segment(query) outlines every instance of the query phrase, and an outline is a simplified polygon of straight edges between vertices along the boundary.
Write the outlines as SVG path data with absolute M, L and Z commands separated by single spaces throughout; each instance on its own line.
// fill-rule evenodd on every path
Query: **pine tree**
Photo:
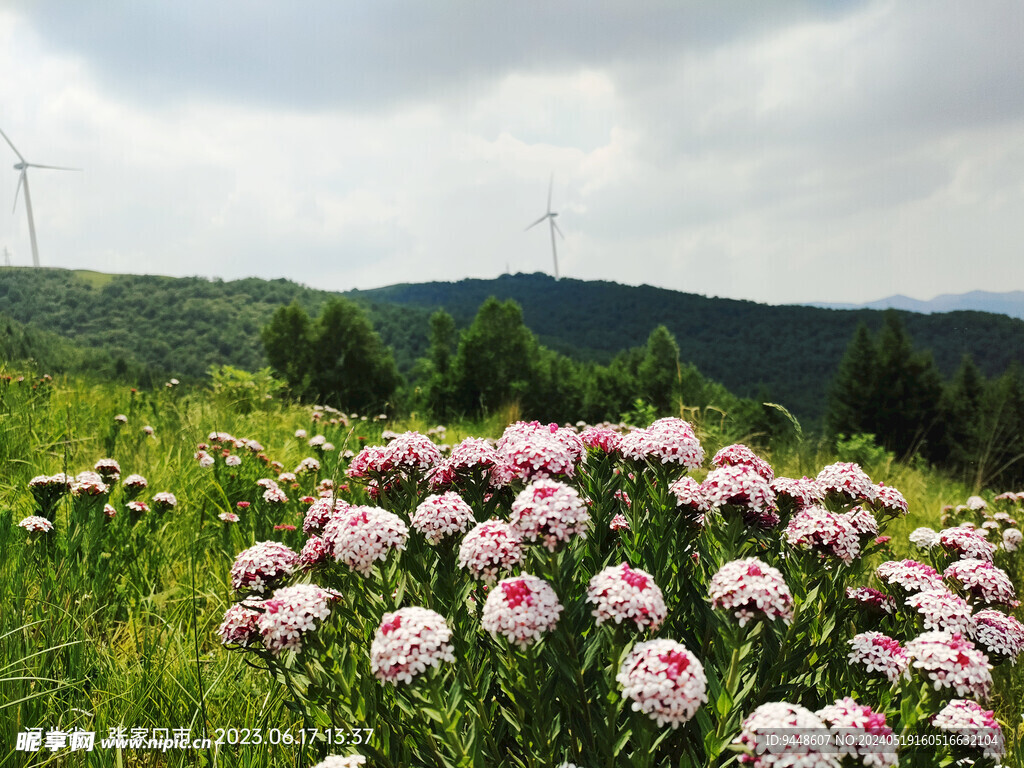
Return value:
M 875 433 L 877 429 L 877 367 L 878 350 L 866 325 L 861 322 L 847 348 L 830 388 L 828 410 L 826 420 L 831 435 L 867 433 Z
M 680 369 L 679 364 L 679 349 L 675 339 L 664 325 L 660 325 L 651 332 L 647 342 L 645 355 L 638 371 L 638 380 L 641 396 L 661 414 L 677 413 Z

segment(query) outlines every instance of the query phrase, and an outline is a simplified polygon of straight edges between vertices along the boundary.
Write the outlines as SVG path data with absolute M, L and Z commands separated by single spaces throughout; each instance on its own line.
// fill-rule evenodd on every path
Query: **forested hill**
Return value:
M 400 370 L 407 372 L 426 349 L 429 314 L 443 307 L 465 328 L 487 296 L 516 300 L 522 307 L 526 324 L 546 346 L 576 358 L 607 362 L 619 351 L 643 345 L 656 325 L 665 324 L 677 339 L 682 359 L 740 396 L 757 396 L 783 403 L 805 418 L 822 414 L 828 385 L 859 321 L 876 331 L 882 323 L 882 312 L 870 310 L 842 311 L 800 306 L 773 306 L 688 294 L 662 289 L 519 274 L 496 279 L 398 286 L 344 294 L 364 305 L 385 343 L 393 348 Z M 203 376 L 211 365 L 229 364 L 250 370 L 266 365 L 258 333 L 276 308 L 297 299 L 313 314 L 331 294 L 284 280 L 249 279 L 234 281 L 105 274 L 52 269 L 0 268 L 0 313 L 35 329 L 56 333 L 76 344 L 103 350 L 112 364 L 180 376 Z M 1024 363 L 1024 321 L 986 313 L 956 312 L 936 315 L 900 314 L 917 347 L 931 349 L 942 373 L 949 377 L 968 352 L 985 374 L 1001 374 L 1013 359 Z
M 384 304 L 431 308 L 443 307 L 462 325 L 469 322 L 478 305 L 490 295 L 520 303 L 526 323 L 547 346 L 575 357 L 605 362 L 620 350 L 642 345 L 653 327 L 663 323 L 675 336 L 682 360 L 695 364 L 702 374 L 742 396 L 762 396 L 771 398 L 806 416 L 818 416 L 824 409 L 828 384 L 859 322 L 863 322 L 875 333 L 882 325 L 884 312 L 868 309 L 848 311 L 799 306 L 776 306 L 683 293 L 649 286 L 632 287 L 609 282 L 555 279 L 543 274 L 517 275 L 488 280 L 402 285 L 347 294 L 353 297 Z M 1000 315 L 966 311 L 932 315 L 898 312 L 917 348 L 931 350 L 942 374 L 951 376 L 965 354 L 970 354 L 986 376 L 1001 374 L 1012 361 L 1024 362 L 1024 321 Z

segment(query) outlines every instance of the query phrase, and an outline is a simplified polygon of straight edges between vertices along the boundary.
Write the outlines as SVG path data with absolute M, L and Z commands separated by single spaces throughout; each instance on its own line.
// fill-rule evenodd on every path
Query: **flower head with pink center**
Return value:
M 874 506 L 888 517 L 901 517 L 907 515 L 908 511 L 908 504 L 901 492 L 894 488 L 880 483 L 876 488 L 876 497 L 874 501 Z
M 310 568 L 328 562 L 331 551 L 329 545 L 321 538 L 313 534 L 305 543 L 299 555 L 299 564 L 305 568 Z
M 113 518 L 117 515 L 117 511 L 111 504 L 107 503 L 104 506 L 104 514 L 109 518 Z
M 1008 659 L 1015 665 L 1018 656 L 1024 653 L 1024 625 L 1014 617 L 990 609 L 980 611 L 974 614 L 975 630 L 975 641 L 992 656 Z
M 716 453 L 712 460 L 715 467 L 734 466 L 747 466 L 759 474 L 766 482 L 771 483 L 774 479 L 774 472 L 769 463 L 757 455 L 747 446 L 740 444 L 735 444 L 723 448 Z
M 584 429 L 580 434 L 580 439 L 586 448 L 608 454 L 612 454 L 617 452 L 623 436 L 617 431 L 612 428 L 592 426 Z
M 510 523 L 520 533 L 524 540 L 532 542 L 540 541 L 549 551 L 554 552 L 560 545 L 569 542 L 575 535 L 585 539 L 590 520 L 586 505 L 575 488 L 553 480 L 542 479 L 534 481 L 521 492 L 511 505 Z
M 104 480 L 98 473 L 91 471 L 83 471 L 76 476 L 74 481 L 71 485 L 71 496 L 78 497 L 99 496 L 108 493 L 110 488 Z
M 747 558 L 726 563 L 712 578 L 709 585 L 709 591 L 713 607 L 733 612 L 742 627 L 750 620 L 763 616 L 769 619 L 781 618 L 788 623 L 793 617 L 793 599 L 790 591 L 780 572 L 757 558 Z
M 425 472 L 442 460 L 441 453 L 437 446 L 427 437 L 416 431 L 412 431 L 401 434 L 387 445 L 387 463 L 397 469 L 407 472 Z
M 620 441 L 619 451 L 624 458 L 640 461 L 650 461 L 656 463 L 677 465 L 691 469 L 698 469 L 704 461 L 705 453 L 690 424 L 682 419 L 670 417 L 657 420 L 647 428 L 633 431 L 623 436 Z
M 968 497 L 966 504 L 967 508 L 973 511 L 978 511 L 986 509 L 988 505 L 984 498 L 976 495 Z
M 483 609 L 482 627 L 496 636 L 500 635 L 524 650 L 531 644 L 539 641 L 556 626 L 563 608 L 549 583 L 532 575 L 525 574 L 504 579 L 490 590 Z
M 351 479 L 362 479 L 387 473 L 392 467 L 392 456 L 387 446 L 366 446 L 351 460 L 346 473 Z
M 105 483 L 110 484 L 116 483 L 120 477 L 121 473 L 120 467 L 117 461 L 111 458 L 105 458 L 97 461 L 94 467 L 94 471 L 98 473 L 103 479 Z
M 796 513 L 787 526 L 785 533 L 786 542 L 795 548 L 814 551 L 820 554 L 835 557 L 850 565 L 860 554 L 860 545 L 858 533 L 851 519 L 845 515 L 833 513 L 821 507 L 807 507 Z
M 381 682 L 408 683 L 431 667 L 438 668 L 442 662 L 454 662 L 454 656 L 450 630 L 443 616 L 431 610 L 420 607 L 406 607 L 392 613 L 385 613 L 377 630 L 371 648 L 371 670 Z
M 877 520 L 870 510 L 862 507 L 848 511 L 842 515 L 850 522 L 859 537 L 868 538 L 873 538 L 879 535 L 879 528 Z
M 431 495 L 419 504 L 411 519 L 411 526 L 422 534 L 430 544 L 436 545 L 444 538 L 465 532 L 474 520 L 473 509 L 455 492 L 447 492 L 440 495 Z
M 492 585 L 497 579 L 499 574 L 510 571 L 523 561 L 522 537 L 514 527 L 500 520 L 492 519 L 479 524 L 469 531 L 463 539 L 459 552 L 459 566 L 468 570 L 473 577 Z
M 890 561 L 884 562 L 878 566 L 875 573 L 879 580 L 890 587 L 897 587 L 907 593 L 912 593 L 944 587 L 941 575 L 932 567 L 914 560 L 907 559 L 900 561 Z
M 1005 744 L 1000 724 L 995 717 L 994 711 L 986 710 L 974 701 L 962 699 L 953 699 L 930 720 L 933 726 L 943 731 L 969 737 L 965 742 L 982 751 L 985 757 L 996 759 L 1005 754 Z
M 323 538 L 331 545 L 334 558 L 365 577 L 370 575 L 374 562 L 385 560 L 392 550 L 405 550 L 409 530 L 400 517 L 379 507 L 354 506 L 330 520 L 324 529 Z
M 640 569 L 631 569 L 627 562 L 617 566 L 609 567 L 594 576 L 589 583 L 586 601 L 596 606 L 592 612 L 598 625 L 610 620 L 620 625 L 625 621 L 633 621 L 640 632 L 646 629 L 656 630 L 663 622 L 667 613 L 662 593 L 650 574 Z
M 264 647 L 277 657 L 287 650 L 297 653 L 301 652 L 305 635 L 318 630 L 319 624 L 330 614 L 330 603 L 338 598 L 338 594 L 313 584 L 301 584 L 277 589 L 271 597 L 263 602 L 263 612 L 257 620 Z
M 823 501 L 825 494 L 823 490 L 816 480 L 805 477 L 798 479 L 783 477 L 777 477 L 771 482 L 770 486 L 779 504 L 787 504 L 797 510 L 810 506 L 817 505 Z
M 753 469 L 745 465 L 719 467 L 709 472 L 701 486 L 702 492 L 712 507 L 734 506 L 740 508 L 746 523 L 765 529 L 773 527 L 779 523 L 774 494 L 768 482 Z
M 943 529 L 939 534 L 941 546 L 948 551 L 961 557 L 971 558 L 992 561 L 996 548 L 994 544 L 987 541 L 982 533 L 973 528 L 961 527 Z
M 906 599 L 906 605 L 915 609 L 921 615 L 925 629 L 961 633 L 965 635 L 972 635 L 974 628 L 971 607 L 964 599 L 952 593 L 944 587 L 915 593 Z
M 222 644 L 247 647 L 260 640 L 259 619 L 262 612 L 253 609 L 262 607 L 264 601 L 250 598 L 239 603 L 231 605 L 226 611 L 222 622 L 218 629 L 218 634 L 221 639 Z
M 630 525 L 627 519 L 621 514 L 616 514 L 609 523 L 609 527 L 611 531 L 630 530 Z
M 700 707 L 707 702 L 707 680 L 700 661 L 683 645 L 670 639 L 658 639 L 637 644 L 623 661 L 616 678 L 623 691 L 623 697 L 631 700 L 633 711 L 642 712 L 656 721 L 659 726 L 670 725 L 675 728 L 691 719 Z
M 1024 533 L 1018 529 L 1014 528 L 1008 528 L 1003 531 L 1002 538 L 1002 546 L 1005 552 L 1014 552 L 1018 550 L 1024 542 Z
M 869 608 L 887 614 L 891 614 L 895 613 L 896 607 L 896 602 L 894 598 L 884 593 L 874 589 L 866 587 L 857 587 L 855 588 L 847 588 L 846 593 L 847 598 L 864 607 Z
M 27 516 L 18 523 L 18 526 L 31 533 L 44 533 L 52 531 L 54 527 L 51 521 L 41 516 Z
M 129 490 L 138 491 L 145 489 L 148 485 L 146 478 L 139 474 L 133 474 L 128 475 L 123 481 L 122 484 L 124 488 Z
M 827 725 L 830 730 L 844 737 L 835 741 L 843 758 L 853 758 L 855 763 L 874 768 L 895 768 L 899 763 L 895 745 L 890 752 L 883 752 L 878 749 L 880 744 L 892 743 L 893 731 L 887 724 L 885 714 L 873 710 L 868 706 L 860 704 L 851 697 L 844 697 L 814 713 Z
M 149 512 L 149 508 L 144 501 L 128 501 L 125 506 L 130 511 L 136 514 L 143 514 Z
M 986 655 L 960 634 L 937 631 L 931 631 L 920 635 L 907 643 L 906 650 L 912 661 L 912 667 L 921 671 L 935 689 L 952 688 L 958 696 L 969 696 L 986 699 L 992 687 L 991 667 Z
M 307 510 L 303 523 L 303 531 L 308 534 L 321 533 L 331 519 L 340 515 L 347 511 L 351 505 L 342 500 L 327 496 L 314 501 Z
M 891 683 L 908 674 L 909 657 L 906 651 L 897 640 L 877 631 L 870 631 L 855 635 L 849 642 L 851 651 L 848 657 L 852 664 L 865 667 L 868 673 L 882 673 Z
M 177 504 L 177 500 L 174 494 L 169 492 L 158 492 L 153 497 L 152 501 L 155 507 L 161 511 L 166 511 L 174 508 Z
M 218 515 L 218 517 L 221 521 L 231 523 L 235 523 L 239 522 L 240 518 L 236 513 L 230 512 L 223 512 Z
M 231 569 L 232 585 L 235 590 L 262 593 L 273 588 L 293 574 L 298 563 L 298 554 L 280 542 L 272 541 L 265 541 L 258 543 L 242 552 L 237 556 Z
M 283 490 L 275 485 L 265 489 L 262 496 L 265 502 L 273 504 L 282 504 L 287 503 L 288 499 Z
M 987 604 L 1002 604 L 1009 605 L 1015 602 L 1015 591 L 1014 586 L 1006 572 L 989 561 L 970 558 L 966 558 L 954 562 L 946 568 L 943 575 L 949 581 L 962 587 L 970 596 Z
M 701 484 L 689 476 L 683 476 L 674 481 L 669 488 L 676 499 L 678 508 L 691 518 L 699 525 L 703 525 L 705 517 L 711 510 L 711 503 L 703 492 Z
M 874 502 L 877 496 L 878 489 L 858 464 L 845 462 L 839 462 L 824 467 L 817 476 L 817 482 L 827 497 L 835 497 L 842 502 L 846 503 L 859 502 Z
M 506 428 L 496 448 L 514 474 L 527 480 L 559 476 L 572 477 L 585 451 L 582 443 L 574 431 L 561 428 L 554 424 L 542 425 L 538 422 L 518 422 Z
M 437 465 L 430 475 L 433 488 L 442 488 L 459 481 L 465 481 L 477 474 L 486 474 L 490 485 L 494 487 L 504 486 L 510 482 L 514 473 L 507 465 L 505 457 L 497 451 L 490 441 L 484 438 L 468 437 L 453 448 L 449 457 Z
M 732 743 L 744 749 L 745 753 L 739 756 L 739 762 L 757 768 L 840 768 L 840 756 L 828 751 L 817 752 L 814 745 L 797 744 L 795 739 L 765 752 L 763 739 L 767 735 L 790 729 L 807 729 L 813 732 L 823 732 L 827 730 L 825 723 L 815 714 L 799 705 L 786 702 L 769 702 L 758 707 L 743 721 L 740 734 Z

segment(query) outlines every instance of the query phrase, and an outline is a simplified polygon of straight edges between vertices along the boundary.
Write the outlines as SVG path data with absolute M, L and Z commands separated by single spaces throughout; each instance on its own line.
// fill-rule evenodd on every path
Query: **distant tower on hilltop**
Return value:
M 4 267 L 11 267 L 10 254 L 9 249 L 6 245 L 4 248 Z

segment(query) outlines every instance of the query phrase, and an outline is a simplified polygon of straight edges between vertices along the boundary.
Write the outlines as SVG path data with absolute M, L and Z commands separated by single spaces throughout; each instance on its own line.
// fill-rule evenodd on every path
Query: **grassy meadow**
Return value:
M 0 386 L 0 703 L 0 768 L 34 765 L 147 766 L 196 765 L 245 768 L 313 765 L 330 752 L 326 745 L 247 744 L 186 751 L 99 749 L 98 742 L 113 729 L 190 729 L 191 737 L 213 736 L 218 729 L 297 729 L 306 724 L 289 689 L 266 671 L 258 655 L 224 650 L 216 631 L 233 600 L 230 569 L 237 553 L 261 540 L 274 539 L 301 550 L 304 496 L 316 496 L 316 483 L 326 477 L 345 484 L 346 451 L 383 442 L 383 430 L 426 432 L 437 425 L 412 417 L 395 423 L 357 416 L 347 425 L 314 418 L 313 408 L 238 390 L 222 392 L 166 385 L 147 392 L 80 379 L 44 379 L 8 369 Z M 777 475 L 814 477 L 820 468 L 837 460 L 860 460 L 873 482 L 897 487 L 908 500 L 909 514 L 888 526 L 890 541 L 870 556 L 872 562 L 918 556 L 906 537 L 918 525 L 939 529 L 942 506 L 963 504 L 973 490 L 925 467 L 902 465 L 880 450 L 861 450 L 857 456 L 839 456 L 805 439 L 782 455 L 766 455 Z M 56 508 L 55 525 L 67 556 L 56 557 L 45 537 L 30 537 L 17 524 L 38 510 L 27 485 L 34 476 L 87 471 L 102 457 L 118 461 L 122 480 L 136 472 L 148 482 L 136 498 L 149 504 L 148 513 L 132 514 L 129 492 L 119 483 L 109 496 L 113 519 L 95 510 L 72 526 L 72 517 L 79 514 L 67 497 Z M 1020 701 L 1024 701 L 1024 665 L 1003 665 L 994 670 L 994 694 L 985 707 L 996 710 L 1011 750 L 1022 738 Z M 32 728 L 95 732 L 98 748 L 92 751 L 16 751 L 18 734 Z M 220 462 L 202 468 L 193 455 L 214 431 L 259 442 L 261 450 L 239 450 L 243 463 L 232 473 Z M 752 437 L 734 433 L 727 414 L 687 412 L 709 457 L 721 447 Z M 322 463 L 319 473 L 301 474 L 286 488 L 287 504 L 264 504 L 255 480 L 279 475 L 270 462 L 290 472 L 312 454 Z M 481 423 L 452 423 L 435 442 L 454 445 L 467 436 L 498 437 L 516 414 L 512 409 Z M 442 747 L 438 748 L 437 765 L 485 764 Z M 295 431 L 322 435 L 336 450 L 315 452 Z M 174 493 L 175 508 L 159 512 L 151 500 L 159 492 Z M 1011 575 L 1019 591 L 1024 585 L 1023 559 L 1016 558 Z M 377 728 L 377 722 L 333 722 L 334 727 Z M 678 760 L 670 755 L 657 765 L 692 765 L 680 751 Z M 523 759 L 523 765 L 546 765 L 541 752 Z M 1019 746 L 1005 764 L 1024 766 Z M 717 765 L 735 764 L 735 755 L 724 750 Z M 635 752 L 615 765 L 642 765 Z M 222 522 L 223 513 L 238 513 L 240 523 Z M 364 497 L 354 485 L 349 494 L 360 502 Z M 239 499 L 251 500 L 250 508 L 239 511 Z

